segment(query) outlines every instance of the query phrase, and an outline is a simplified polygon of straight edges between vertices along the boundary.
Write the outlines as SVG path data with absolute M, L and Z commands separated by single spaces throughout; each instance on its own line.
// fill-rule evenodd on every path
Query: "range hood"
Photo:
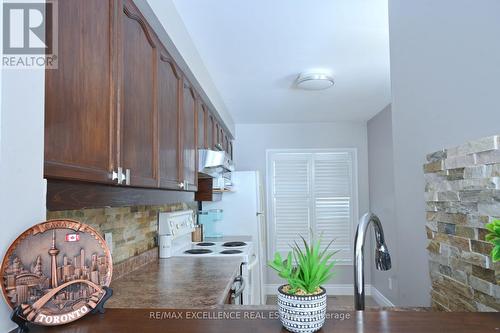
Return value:
M 234 171 L 234 167 L 231 160 L 229 156 L 226 152 L 222 151 L 218 151 L 206 149 L 202 149 L 198 150 L 198 158 L 199 164 L 198 169 L 198 173 L 215 178 L 219 177 L 221 174 Z

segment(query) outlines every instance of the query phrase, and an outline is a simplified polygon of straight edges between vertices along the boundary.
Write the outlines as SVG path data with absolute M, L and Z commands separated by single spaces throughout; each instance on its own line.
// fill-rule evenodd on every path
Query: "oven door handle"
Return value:
M 242 293 L 245 287 L 245 281 L 241 275 L 240 275 L 236 277 L 235 278 L 233 281 L 234 283 L 238 282 L 240 283 L 240 287 L 232 292 L 231 297 L 233 299 L 234 299 L 240 296 Z

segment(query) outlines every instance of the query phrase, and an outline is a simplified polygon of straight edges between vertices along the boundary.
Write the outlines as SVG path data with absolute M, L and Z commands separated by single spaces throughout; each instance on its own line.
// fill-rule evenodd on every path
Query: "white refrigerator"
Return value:
M 220 202 L 203 202 L 203 210 L 216 209 L 223 209 L 223 220 L 216 223 L 215 228 L 216 232 L 220 233 L 224 236 L 251 236 L 258 259 L 258 264 L 253 269 L 252 276 L 250 295 L 250 299 L 246 303 L 250 305 L 256 305 L 265 304 L 264 277 L 266 261 L 266 231 L 267 229 L 264 208 L 263 186 L 260 175 L 258 171 L 238 171 L 232 173 L 232 191 L 224 193 Z

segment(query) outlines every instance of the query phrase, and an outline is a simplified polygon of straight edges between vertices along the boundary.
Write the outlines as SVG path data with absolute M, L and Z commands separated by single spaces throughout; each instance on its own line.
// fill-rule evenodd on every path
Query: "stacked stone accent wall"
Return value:
M 90 225 L 100 232 L 103 237 L 105 233 L 112 232 L 113 242 L 113 250 L 112 255 L 114 264 L 123 263 L 128 259 L 133 258 L 150 250 L 157 246 L 157 218 L 158 212 L 166 212 L 183 210 L 188 209 L 195 209 L 196 205 L 193 203 L 181 203 L 156 206 L 142 206 L 75 210 L 63 211 L 51 211 L 47 212 L 47 219 L 52 219 L 67 218 L 79 221 Z M 129 260 L 129 263 L 142 262 L 137 260 Z
M 432 282 L 431 298 L 433 309 L 447 311 L 500 311 L 500 263 L 493 263 L 490 256 L 492 245 L 485 241 L 486 230 L 484 225 L 493 219 L 500 217 L 500 136 L 493 136 L 470 142 L 464 145 L 429 154 L 424 168 L 426 185 L 425 190 L 427 222 L 426 227 L 427 232 L 430 273 Z

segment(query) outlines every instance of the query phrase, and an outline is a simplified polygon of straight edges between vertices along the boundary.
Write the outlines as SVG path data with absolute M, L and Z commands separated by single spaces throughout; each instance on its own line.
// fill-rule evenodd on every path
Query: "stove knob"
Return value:
M 177 223 L 176 228 L 179 229 L 180 227 L 179 223 L 178 225 Z

